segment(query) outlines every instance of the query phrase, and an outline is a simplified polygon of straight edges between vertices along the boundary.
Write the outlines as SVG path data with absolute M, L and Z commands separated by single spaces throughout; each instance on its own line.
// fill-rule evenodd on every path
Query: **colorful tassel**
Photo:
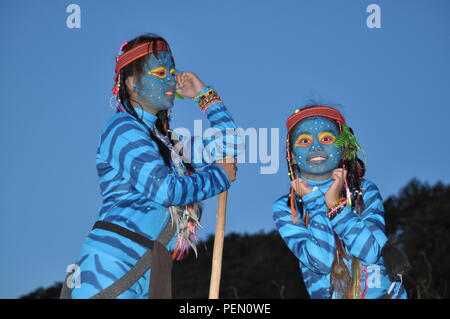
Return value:
M 347 183 L 347 181 L 345 178 L 344 181 L 345 188 L 347 200 L 347 205 L 351 207 L 352 206 L 351 193 Z
M 182 212 L 176 207 L 171 207 L 172 222 L 176 223 L 177 227 L 178 239 L 174 250 L 171 257 L 175 260 L 182 260 L 187 254 L 191 247 L 194 251 L 197 257 L 197 250 L 196 246 L 198 242 L 198 237 L 196 231 L 198 227 L 202 228 L 199 222 L 199 217 L 196 212 L 196 205 L 188 205 Z
M 361 294 L 361 285 L 360 280 L 361 282 L 360 273 L 360 263 L 358 259 L 354 257 L 353 256 L 352 263 L 352 289 L 349 298 L 352 299 L 361 299 L 362 295 Z
M 296 208 L 295 203 L 295 198 L 294 189 L 295 188 L 291 187 L 290 194 L 290 201 L 291 213 L 292 221 L 295 225 L 296 224 L 298 219 L 297 218 Z

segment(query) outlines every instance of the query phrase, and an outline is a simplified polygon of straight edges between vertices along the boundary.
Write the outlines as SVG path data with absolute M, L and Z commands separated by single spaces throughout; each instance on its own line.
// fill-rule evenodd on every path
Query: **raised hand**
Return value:
M 296 179 L 291 182 L 293 183 L 291 183 L 294 190 L 298 196 L 302 197 L 307 194 L 311 192 L 313 189 L 308 186 L 306 180 L 300 178 L 296 178 Z
M 332 185 L 330 187 L 325 194 L 325 198 L 326 202 L 328 208 L 332 208 L 335 204 L 339 198 L 344 184 L 345 179 L 347 175 L 347 170 L 346 170 L 342 168 L 338 168 L 333 170 L 331 177 L 334 181 Z
M 191 98 L 195 98 L 202 89 L 206 87 L 204 83 L 201 81 L 197 75 L 191 72 L 180 72 L 182 73 L 176 74 L 175 78 L 177 82 L 176 87 L 176 92 L 184 97 Z

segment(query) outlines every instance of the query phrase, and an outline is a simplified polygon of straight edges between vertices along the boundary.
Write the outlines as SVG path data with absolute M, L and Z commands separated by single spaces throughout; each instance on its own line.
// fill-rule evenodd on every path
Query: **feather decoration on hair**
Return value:
M 350 128 L 346 125 L 342 125 L 342 131 L 340 135 L 336 139 L 334 143 L 336 147 L 340 147 L 344 149 L 342 156 L 343 160 L 354 160 L 357 155 L 358 150 L 363 154 L 365 162 L 365 155 L 361 147 L 352 133 Z

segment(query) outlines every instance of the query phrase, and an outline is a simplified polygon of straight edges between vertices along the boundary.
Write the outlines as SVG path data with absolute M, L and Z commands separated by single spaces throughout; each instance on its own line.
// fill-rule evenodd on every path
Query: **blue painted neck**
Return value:
M 314 187 L 316 186 L 320 188 L 325 186 L 329 186 L 332 184 L 333 180 L 330 178 L 327 179 L 322 181 L 315 181 L 307 178 L 301 175 L 300 176 L 300 177 L 308 182 L 308 186 L 310 187 Z
M 138 107 L 133 106 L 134 109 L 137 115 L 143 120 L 146 125 L 150 127 L 154 127 L 157 119 L 157 116 Z

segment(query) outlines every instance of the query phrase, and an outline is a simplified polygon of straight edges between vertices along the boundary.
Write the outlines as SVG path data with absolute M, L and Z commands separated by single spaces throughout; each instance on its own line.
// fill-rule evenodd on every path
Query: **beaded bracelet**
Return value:
M 204 114 L 208 108 L 214 104 L 219 103 L 223 102 L 222 101 L 215 90 L 211 89 L 206 92 L 197 96 L 196 99 L 198 102 L 199 106 L 202 110 Z
M 343 197 L 337 200 L 333 207 L 328 210 L 328 214 L 327 215 L 329 219 L 330 220 L 334 219 L 343 209 L 347 204 L 347 200 Z
M 205 92 L 198 95 L 194 98 L 196 100 L 207 94 L 208 94 L 213 91 L 215 91 L 211 88 L 208 89 L 210 90 L 205 91 Z
M 341 197 L 334 203 L 333 207 L 329 208 L 328 211 L 328 215 L 330 215 L 334 213 L 336 211 L 343 207 L 347 202 L 345 198 L 344 197 Z

